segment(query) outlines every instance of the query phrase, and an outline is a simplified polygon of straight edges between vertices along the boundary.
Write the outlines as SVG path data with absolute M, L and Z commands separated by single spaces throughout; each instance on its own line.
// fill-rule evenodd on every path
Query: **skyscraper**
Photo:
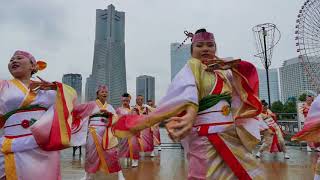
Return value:
M 146 101 L 149 100 L 154 100 L 155 102 L 155 78 L 151 76 L 143 75 L 136 78 L 136 95 L 140 95 L 144 96 L 144 103 L 148 102 Z
M 281 93 L 281 97 L 284 102 L 288 100 L 288 98 L 294 97 L 298 98 L 301 94 L 307 91 L 310 91 L 317 92 L 316 87 L 313 85 L 304 69 L 303 64 L 299 59 L 300 58 L 294 58 L 284 61 L 283 65 L 280 69 L 280 79 Z M 320 63 L 319 59 L 313 58 L 315 59 L 310 59 L 311 63 L 314 64 L 315 67 L 319 67 Z M 319 72 L 318 77 L 320 74 L 320 70 Z
M 72 87 L 76 90 L 78 97 L 78 101 L 81 102 L 82 92 L 82 78 L 81 74 L 75 74 L 69 73 L 71 74 L 64 74 L 62 80 L 63 83 L 68 85 Z
M 278 69 L 274 69 L 269 69 L 269 77 L 270 93 L 270 97 L 271 103 L 280 100 L 279 86 Z M 258 70 L 259 82 L 259 95 L 260 99 L 263 99 L 267 101 L 265 102 L 269 102 L 268 99 L 267 80 L 266 75 L 266 71 L 263 69 L 256 69 Z
M 180 43 L 171 43 L 170 47 L 171 57 L 171 81 L 175 76 L 182 68 L 191 57 L 190 48 L 191 44 L 186 44 L 182 45 L 178 50 L 177 48 L 179 47 Z
M 86 79 L 85 92 L 85 100 L 87 101 L 91 101 L 95 99 L 96 95 L 95 88 L 96 90 L 96 83 L 94 78 L 93 80 L 92 74 Z
M 123 93 L 127 91 L 126 77 L 125 58 L 125 13 L 123 12 L 116 11 L 114 6 L 112 4 L 108 6 L 108 9 L 96 9 L 96 29 L 92 73 L 87 79 L 86 86 L 86 95 L 86 101 L 95 100 L 95 91 L 97 86 L 104 84 L 109 87 L 109 95 L 108 102 L 116 107 L 120 105 L 120 101 L 119 99 Z

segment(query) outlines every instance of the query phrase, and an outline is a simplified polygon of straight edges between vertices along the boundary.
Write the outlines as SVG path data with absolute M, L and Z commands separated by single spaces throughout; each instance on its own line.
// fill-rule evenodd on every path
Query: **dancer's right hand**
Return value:
M 169 134 L 169 136 L 172 140 L 177 141 L 178 141 L 182 139 L 189 134 L 192 129 L 195 119 L 197 113 L 195 109 L 194 108 L 190 106 L 186 111 L 186 113 L 181 117 L 174 117 L 170 118 L 168 123 L 166 124 L 166 128 Z

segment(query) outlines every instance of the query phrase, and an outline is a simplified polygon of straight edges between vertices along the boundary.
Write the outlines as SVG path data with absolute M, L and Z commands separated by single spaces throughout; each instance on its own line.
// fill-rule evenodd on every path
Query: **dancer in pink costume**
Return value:
M 292 137 L 292 140 L 299 141 L 305 141 L 314 143 L 319 144 L 320 142 L 320 96 L 318 95 L 314 101 L 311 105 L 311 106 L 308 113 L 302 130 Z M 318 158 L 316 166 L 314 179 L 316 180 L 320 180 L 320 158 Z
M 138 165 L 139 158 L 140 146 L 138 140 L 138 136 L 131 136 L 133 137 L 125 138 L 121 139 L 119 143 L 119 156 L 122 158 L 126 158 L 126 161 L 127 163 L 129 159 L 131 162 L 131 166 L 133 167 L 137 167 Z M 130 106 L 131 97 L 128 93 L 124 93 L 121 98 L 122 105 L 116 111 L 119 117 L 123 116 L 124 115 L 130 114 L 132 113 L 132 109 Z
M 284 157 L 285 159 L 289 159 L 290 158 L 288 154 L 287 153 L 284 139 L 283 134 L 284 134 L 279 126 L 276 121 L 276 115 L 269 109 L 268 108 L 268 103 L 265 102 L 265 100 L 262 100 L 263 109 L 261 114 L 259 118 L 260 118 L 267 124 L 268 128 L 268 129 L 264 131 L 264 136 L 263 143 L 259 149 L 258 154 L 257 152 L 256 157 L 260 158 L 261 154 L 262 153 L 267 150 L 271 153 L 283 152 L 284 153 Z
M 157 125 L 152 126 L 153 138 L 154 146 L 158 148 L 158 151 L 161 151 L 161 144 L 160 133 L 160 129 L 159 124 L 155 124 Z M 147 102 L 147 106 L 148 105 L 154 109 L 156 108 L 154 101 L 155 100 L 148 100 Z
M 118 140 L 113 134 L 111 130 L 111 126 L 119 119 L 114 109 L 111 105 L 107 103 L 108 92 L 108 88 L 101 84 L 96 92 L 97 96 L 97 100 L 76 106 L 73 111 L 74 122 L 73 129 L 72 139 L 79 144 L 72 144 L 79 146 L 85 144 L 86 151 L 85 162 L 85 166 L 86 176 L 82 179 L 89 180 L 93 179 L 95 174 L 99 171 L 103 172 L 107 175 L 113 173 L 118 173 L 118 180 L 123 180 L 124 178 L 121 168 L 119 160 L 118 151 L 117 144 L 118 146 Z M 85 134 L 83 130 L 83 128 L 88 131 Z
M 70 113 L 77 97 L 75 90 L 68 86 L 57 82 L 48 82 L 41 79 L 38 82 L 30 79 L 39 70 L 43 70 L 47 65 L 42 61 L 37 61 L 30 53 L 23 51 L 16 51 L 10 60 L 8 68 L 13 78 L 12 80 L 0 80 L 0 126 L 4 132 L 0 140 L 0 179 L 15 180 L 24 180 L 43 179 L 44 175 L 46 180 L 57 180 L 61 179 L 60 166 L 60 154 L 59 150 L 69 147 L 71 130 L 71 123 L 72 119 Z
M 314 97 L 309 95 L 306 97 L 306 101 L 307 102 L 303 103 L 302 109 L 301 107 L 301 112 L 303 115 L 306 120 L 306 118 L 307 116 L 314 98 Z M 319 151 L 319 143 L 317 143 L 309 142 L 307 145 L 307 150 L 308 152 L 312 152 L 314 150 Z
M 153 137 L 153 133 L 152 128 L 147 128 L 142 131 L 141 131 L 138 139 L 140 146 L 140 152 L 143 152 L 143 155 L 147 154 L 151 156 L 151 157 L 155 156 L 154 151 L 153 153 L 154 148 Z M 152 110 L 153 109 L 149 106 L 145 104 L 143 104 L 144 100 L 144 98 L 142 95 L 138 95 L 136 98 L 136 104 L 133 108 L 133 112 L 138 115 L 148 115 Z
M 192 42 L 191 51 L 192 57 L 176 76 L 171 83 L 166 94 L 161 100 L 157 108 L 152 112 L 145 116 L 131 115 L 123 116 L 113 128 L 116 136 L 123 137 L 129 136 L 160 122 L 167 120 L 166 128 L 172 139 L 177 140 L 183 139 L 183 145 L 186 146 L 185 151 L 187 155 L 189 165 L 188 176 L 188 180 L 221 179 L 238 179 L 242 180 L 255 179 L 265 179 L 264 173 L 256 159 L 251 153 L 260 140 L 259 124 L 255 117 L 261 113 L 262 107 L 261 103 L 257 96 L 259 83 L 256 68 L 250 63 L 239 59 L 231 61 L 226 61 L 216 56 L 217 47 L 212 33 L 208 32 L 204 29 L 200 29 L 194 34 L 186 32 L 187 37 L 192 37 Z

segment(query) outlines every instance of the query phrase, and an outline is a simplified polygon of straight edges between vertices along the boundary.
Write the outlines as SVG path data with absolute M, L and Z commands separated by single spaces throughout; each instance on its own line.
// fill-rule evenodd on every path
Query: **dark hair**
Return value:
M 38 70 L 36 69 L 31 72 L 31 76 L 35 74 L 35 72 L 36 74 Z M 30 60 L 30 63 L 33 65 L 34 64 L 32 60 Z M 36 64 L 36 66 L 37 66 L 37 65 Z
M 207 32 L 205 28 L 200 28 L 202 29 L 198 29 L 195 33 L 196 34 L 204 32 Z
M 124 93 L 123 92 L 122 97 L 131 97 L 129 93 Z
M 268 106 L 268 104 L 265 100 L 261 100 L 261 104 L 264 106 Z
M 150 99 L 148 100 L 147 101 L 147 102 L 151 102 L 154 101 Z
M 208 31 L 204 28 L 203 28 L 196 30 L 197 31 L 193 34 L 203 33 L 201 32 L 206 32 Z M 193 50 L 193 44 L 191 44 L 190 48 L 190 52 L 192 56 Z M 216 44 L 214 41 L 214 45 L 216 49 Z

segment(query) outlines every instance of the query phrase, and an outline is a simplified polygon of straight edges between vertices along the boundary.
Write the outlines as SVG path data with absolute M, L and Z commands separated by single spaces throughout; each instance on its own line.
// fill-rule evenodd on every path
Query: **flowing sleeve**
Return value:
M 5 122 L 3 115 L 5 114 L 4 110 L 2 109 L 5 109 L 1 107 L 4 106 L 4 103 L 2 98 L 0 98 L 0 128 L 2 128 L 4 126 Z M 0 97 L 2 93 L 5 86 L 8 85 L 7 81 L 3 80 L 0 80 Z M 0 138 L 4 132 L 2 130 L 0 133 Z
M 51 151 L 60 150 L 69 147 L 70 143 L 71 133 L 71 127 L 72 119 L 71 112 L 75 104 L 77 95 L 75 90 L 69 86 L 56 82 L 57 87 L 56 94 L 54 103 L 40 119 L 31 127 L 31 131 L 36 141 L 40 148 L 47 151 Z
M 86 139 L 88 130 L 89 118 L 96 106 L 96 103 L 93 101 L 86 103 L 75 106 L 72 112 L 72 119 L 73 117 L 71 132 L 71 146 L 81 146 L 86 144 Z
M 250 118 L 258 116 L 262 111 L 262 107 L 259 97 L 258 99 L 259 87 L 259 80 L 257 72 L 255 66 L 250 63 L 246 61 L 241 61 L 236 68 L 232 68 L 233 86 L 233 90 L 234 90 L 236 94 L 235 96 L 237 96 L 241 102 L 237 105 L 238 107 L 236 112 L 235 113 L 235 119 L 248 118 Z
M 189 107 L 193 107 L 198 111 L 198 91 L 195 78 L 190 62 L 183 67 L 173 80 L 170 85 L 167 91 L 165 96 L 161 99 L 159 104 L 157 108 L 152 112 L 148 115 L 144 116 L 134 115 L 126 115 L 121 117 L 117 123 L 113 126 L 113 130 L 115 135 L 120 138 L 125 137 L 131 136 L 140 131 L 144 129 L 152 126 L 171 117 L 176 116 L 184 111 Z
M 259 97 L 258 99 L 259 87 L 259 81 L 257 71 L 254 65 L 246 61 L 241 61 L 236 67 L 232 69 L 233 96 L 232 99 L 232 106 L 234 110 L 234 115 L 237 133 L 240 139 L 244 145 L 247 149 L 252 150 L 257 144 L 261 139 L 260 132 L 261 126 L 259 122 L 256 118 L 262 111 L 262 107 Z
M 83 120 L 90 116 L 95 108 L 96 106 L 95 102 L 93 101 L 90 102 L 78 105 L 75 106 L 71 114 L 72 114 L 73 121 L 72 122 L 72 129 L 78 129 Z
M 295 135 L 291 138 L 292 140 L 301 141 L 316 142 L 320 142 L 320 97 L 319 94 L 312 104 L 310 108 L 303 127 L 301 131 L 300 131 Z
M 117 122 L 119 118 L 118 119 L 118 115 L 115 109 L 110 105 L 108 106 L 108 110 L 111 114 L 112 112 L 111 125 L 113 125 Z
M 8 82 L 4 80 L 0 80 L 0 96 L 2 94 L 6 85 L 8 86 Z M 1 97 L 0 100 L 1 105 L 5 103 L 3 101 Z M 3 108 L 0 108 L 0 115 L 3 114 L 5 114 L 5 112 L 1 112 L 2 110 L 1 109 Z M 3 122 L 4 124 L 4 121 L 1 121 L 1 124 Z M 0 117 L 1 119 L 1 115 Z M 1 125 L 0 127 L 2 127 Z

